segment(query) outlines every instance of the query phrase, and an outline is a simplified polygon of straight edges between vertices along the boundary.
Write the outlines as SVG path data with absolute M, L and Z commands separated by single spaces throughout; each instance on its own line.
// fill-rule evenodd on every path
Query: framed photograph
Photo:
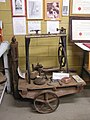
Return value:
M 61 20 L 61 16 L 62 12 L 61 9 L 62 11 L 62 0 L 45 0 L 45 20 Z
M 69 39 L 74 42 L 90 42 L 90 17 L 82 17 L 70 16 L 69 23 Z
M 43 0 L 27 0 L 27 19 L 43 19 Z
M 12 16 L 26 16 L 26 6 L 25 8 L 26 4 L 26 0 L 11 0 L 12 14 Z
M 80 15 L 78 16 L 82 15 L 81 16 L 89 15 L 90 17 L 90 0 L 70 0 L 70 15 L 77 15 L 75 16 Z

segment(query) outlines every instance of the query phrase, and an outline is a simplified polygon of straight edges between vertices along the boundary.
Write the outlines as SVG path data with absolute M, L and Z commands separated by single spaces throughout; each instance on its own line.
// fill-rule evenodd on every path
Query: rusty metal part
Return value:
M 35 31 L 35 32 L 37 35 L 40 30 L 29 30 L 32 31 L 30 32 Z
M 34 100 L 34 106 L 37 112 L 38 111 L 40 113 L 44 113 L 42 114 L 54 112 L 57 108 L 59 104 L 59 99 L 57 95 L 53 92 L 49 91 L 46 91 L 42 92 L 35 97 Z
M 58 29 L 57 27 L 57 31 L 59 31 L 61 35 L 62 34 L 66 34 L 66 29 L 62 27 L 60 28 L 62 29 Z
M 38 63 L 36 65 L 32 64 L 32 70 L 35 71 L 35 70 L 39 71 L 40 68 L 43 68 L 42 64 Z
M 36 71 L 32 71 L 30 74 L 32 75 L 30 75 L 30 79 L 34 80 L 38 77 L 36 76 L 40 76 L 39 75 L 38 71 L 34 70 Z
M 57 80 L 60 86 L 62 86 L 63 85 L 61 81 L 59 80 Z
M 58 67 L 50 67 L 44 68 L 45 67 L 41 68 L 41 71 L 46 73 L 47 72 L 57 72 L 61 69 Z
M 34 84 L 38 85 L 42 85 L 46 83 L 46 80 L 42 77 L 41 76 L 37 77 L 34 81 Z

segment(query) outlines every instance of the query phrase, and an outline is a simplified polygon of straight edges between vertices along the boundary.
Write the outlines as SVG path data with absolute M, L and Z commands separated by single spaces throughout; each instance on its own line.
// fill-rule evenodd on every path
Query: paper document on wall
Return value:
M 38 34 L 39 33 L 41 33 L 41 21 L 28 21 L 28 33 L 36 33 L 35 30 L 39 30 Z
M 53 33 L 59 33 L 59 31 L 57 31 L 57 27 L 59 30 L 59 21 L 47 21 L 47 34 L 48 32 Z
M 13 17 L 13 29 L 14 35 L 25 35 L 26 33 L 26 18 L 24 17 Z

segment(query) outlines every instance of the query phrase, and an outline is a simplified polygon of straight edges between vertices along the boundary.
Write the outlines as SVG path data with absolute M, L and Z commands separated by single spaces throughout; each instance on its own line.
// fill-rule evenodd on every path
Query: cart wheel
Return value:
M 59 100 L 58 96 L 54 93 L 50 91 L 45 91 L 43 92 L 42 92 L 35 97 L 34 102 L 34 106 L 36 110 L 40 113 L 44 113 L 42 114 L 54 112 L 57 108 L 59 104 Z

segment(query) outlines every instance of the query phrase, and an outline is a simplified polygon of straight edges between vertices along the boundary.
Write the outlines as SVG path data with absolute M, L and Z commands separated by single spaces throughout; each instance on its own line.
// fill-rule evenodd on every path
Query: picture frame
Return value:
M 61 20 L 62 10 L 62 0 L 45 0 L 45 20 Z
M 26 33 L 26 17 L 13 17 L 13 34 L 16 35 L 24 35 L 25 37 Z
M 27 0 L 27 19 L 33 20 L 36 19 L 43 19 L 43 0 Z
M 11 0 L 11 4 L 12 12 L 12 16 L 14 17 L 21 16 L 19 17 L 23 16 L 26 16 L 26 0 Z
M 90 0 L 70 0 L 70 16 L 90 16 Z
M 86 43 L 90 42 L 90 17 L 82 17 L 74 16 L 70 16 L 69 21 L 69 37 L 70 41 L 74 42 L 85 43 L 86 41 Z
M 63 0 L 62 5 L 62 16 L 67 16 L 68 18 L 69 14 L 69 0 Z

